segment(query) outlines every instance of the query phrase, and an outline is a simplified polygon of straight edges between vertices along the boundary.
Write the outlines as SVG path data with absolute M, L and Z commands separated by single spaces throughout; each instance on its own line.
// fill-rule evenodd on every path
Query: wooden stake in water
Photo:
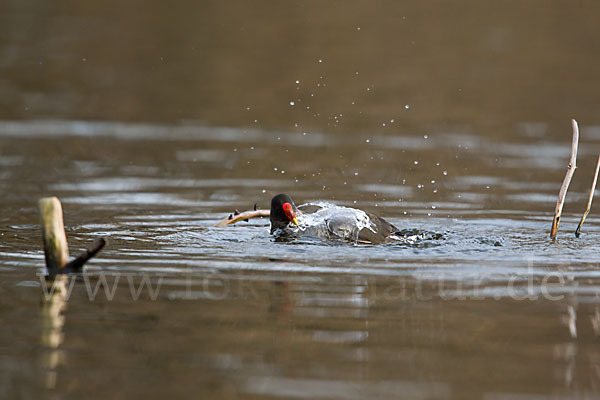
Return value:
M 558 231 L 560 220 L 565 199 L 569 185 L 576 168 L 576 162 L 578 145 L 579 133 L 578 125 L 576 120 L 572 119 L 573 138 L 572 143 L 571 155 L 566 175 L 560 190 L 555 210 L 555 213 L 550 234 L 550 238 L 555 239 Z
M 587 204 L 587 208 L 582 217 L 575 232 L 575 236 L 578 237 L 580 236 L 580 230 L 586 218 L 590 211 L 594 195 L 600 168 L 600 157 L 599 155 L 594 176 Z
M 41 215 L 42 231 L 46 264 L 48 271 L 48 275 L 52 277 L 60 273 L 62 269 L 66 266 L 69 260 L 69 251 L 63 221 L 62 205 L 56 196 L 39 199 L 39 207 Z
M 41 215 L 42 230 L 45 256 L 48 273 L 45 281 L 41 283 L 46 285 L 42 299 L 42 344 L 48 348 L 42 360 L 42 365 L 46 366 L 46 387 L 52 389 L 56 387 L 58 369 L 63 353 L 60 347 L 64 338 L 64 326 L 65 318 L 63 314 L 67 304 L 67 291 L 68 273 L 81 271 L 86 262 L 100 251 L 107 242 L 103 237 L 95 240 L 91 248 L 69 263 L 69 253 L 63 221 L 62 205 L 56 196 L 39 199 L 39 207 Z
M 42 324 L 42 343 L 47 349 L 42 358 L 42 365 L 46 367 L 46 388 L 55 389 L 58 371 L 62 353 L 59 348 L 64 338 L 63 328 L 64 324 L 64 317 L 63 313 L 66 308 L 66 284 L 69 276 L 61 273 L 69 261 L 69 253 L 63 221 L 62 205 L 57 197 L 48 197 L 39 200 L 45 257 L 48 274 L 46 278 L 46 291 L 52 295 L 42 297 L 42 306 L 41 310 Z

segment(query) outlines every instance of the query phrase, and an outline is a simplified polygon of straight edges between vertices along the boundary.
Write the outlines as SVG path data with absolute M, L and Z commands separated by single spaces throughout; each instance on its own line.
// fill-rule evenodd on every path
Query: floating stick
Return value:
M 260 217 L 266 217 L 270 216 L 270 210 L 254 209 L 256 210 L 246 211 L 241 213 L 236 210 L 235 214 L 231 214 L 226 218 L 213 226 L 223 226 L 236 223 L 243 220 L 247 220 L 251 218 Z
M 555 239 L 558 231 L 562 210 L 568 187 L 576 168 L 576 163 L 579 133 L 578 125 L 576 120 L 572 118 L 572 124 L 573 134 L 571 154 L 570 160 L 564 180 L 560 190 L 555 210 L 555 213 L 550 234 L 550 238 Z
M 600 155 L 598 159 L 592 185 L 588 199 L 587 208 L 582 217 L 575 232 L 575 236 L 578 237 L 580 236 L 580 230 L 586 218 L 590 211 L 594 195 L 598 177 L 598 175 L 600 168 Z

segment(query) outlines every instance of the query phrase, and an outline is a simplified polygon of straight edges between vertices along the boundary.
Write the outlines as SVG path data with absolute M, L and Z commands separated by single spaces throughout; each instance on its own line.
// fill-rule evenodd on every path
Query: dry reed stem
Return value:
M 587 204 L 587 208 L 582 217 L 575 232 L 575 236 L 578 237 L 580 236 L 580 230 L 586 218 L 590 211 L 594 195 L 598 177 L 598 174 L 600 170 L 600 157 L 599 155 L 594 176 Z
M 576 168 L 577 148 L 578 148 L 579 132 L 577 121 L 573 118 L 572 121 L 573 136 L 572 143 L 571 156 L 565 177 L 559 193 L 552 225 L 550 236 L 551 239 L 555 239 L 558 231 L 561 216 L 565 198 L 571 180 Z

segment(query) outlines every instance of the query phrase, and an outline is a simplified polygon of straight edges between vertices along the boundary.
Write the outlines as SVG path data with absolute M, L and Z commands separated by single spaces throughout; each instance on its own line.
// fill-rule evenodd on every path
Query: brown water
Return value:
M 593 209 L 578 240 L 572 234 L 585 205 L 600 142 L 597 2 L 571 2 L 354 2 L 129 2 L 3 2 L 0 6 L 0 285 L 0 392 L 3 398 L 78 399 L 82 398 L 481 399 L 592 399 L 600 397 L 600 313 L 599 220 Z M 414 233 L 408 243 L 371 246 L 306 239 L 275 243 L 264 219 L 217 228 L 212 225 L 233 211 L 268 206 L 272 195 L 289 192 L 298 204 L 319 198 L 373 212 Z M 62 200 L 71 251 L 75 255 L 100 234 L 110 242 L 83 274 L 71 278 L 66 302 L 41 303 L 43 266 L 37 199 L 54 194 Z M 554 204 L 569 158 L 572 117 L 581 123 L 578 167 L 568 195 L 558 242 L 548 240 Z

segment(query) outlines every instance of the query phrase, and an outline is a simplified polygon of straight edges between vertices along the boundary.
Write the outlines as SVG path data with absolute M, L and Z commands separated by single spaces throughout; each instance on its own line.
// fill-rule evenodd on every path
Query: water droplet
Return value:
M 385 127 L 386 125 L 386 123 L 382 123 L 382 126 Z
M 295 82 L 296 84 L 300 84 L 300 80 L 296 80 Z
M 358 176 L 358 172 L 354 172 L 354 176 Z
M 321 63 L 324 61 L 321 59 L 319 59 L 318 62 Z
M 370 139 L 366 139 L 365 141 L 366 143 L 370 143 Z
M 445 176 L 449 174 L 448 173 L 445 169 L 443 172 L 443 176 L 444 174 Z
M 408 110 L 410 107 L 410 105 L 409 104 L 405 104 L 404 108 Z
M 248 107 L 246 107 L 246 110 L 249 111 L 251 109 L 248 105 Z
M 415 160 L 414 163 L 416 165 L 420 164 L 419 163 L 418 160 Z
M 285 170 L 282 170 L 281 173 L 284 174 L 285 174 Z
M 289 103 L 292 107 L 293 105 L 294 107 L 295 103 L 294 101 L 290 101 Z
M 274 167 L 274 171 L 278 171 L 278 168 L 276 167 Z
M 424 139 L 428 139 L 428 135 L 424 135 L 424 137 L 423 135 Z
M 266 190 L 264 189 L 263 188 L 262 193 L 266 193 Z
M 435 184 L 435 180 L 431 180 L 431 184 Z
M 359 30 L 361 29 L 359 25 L 357 28 L 358 31 L 361 31 Z

